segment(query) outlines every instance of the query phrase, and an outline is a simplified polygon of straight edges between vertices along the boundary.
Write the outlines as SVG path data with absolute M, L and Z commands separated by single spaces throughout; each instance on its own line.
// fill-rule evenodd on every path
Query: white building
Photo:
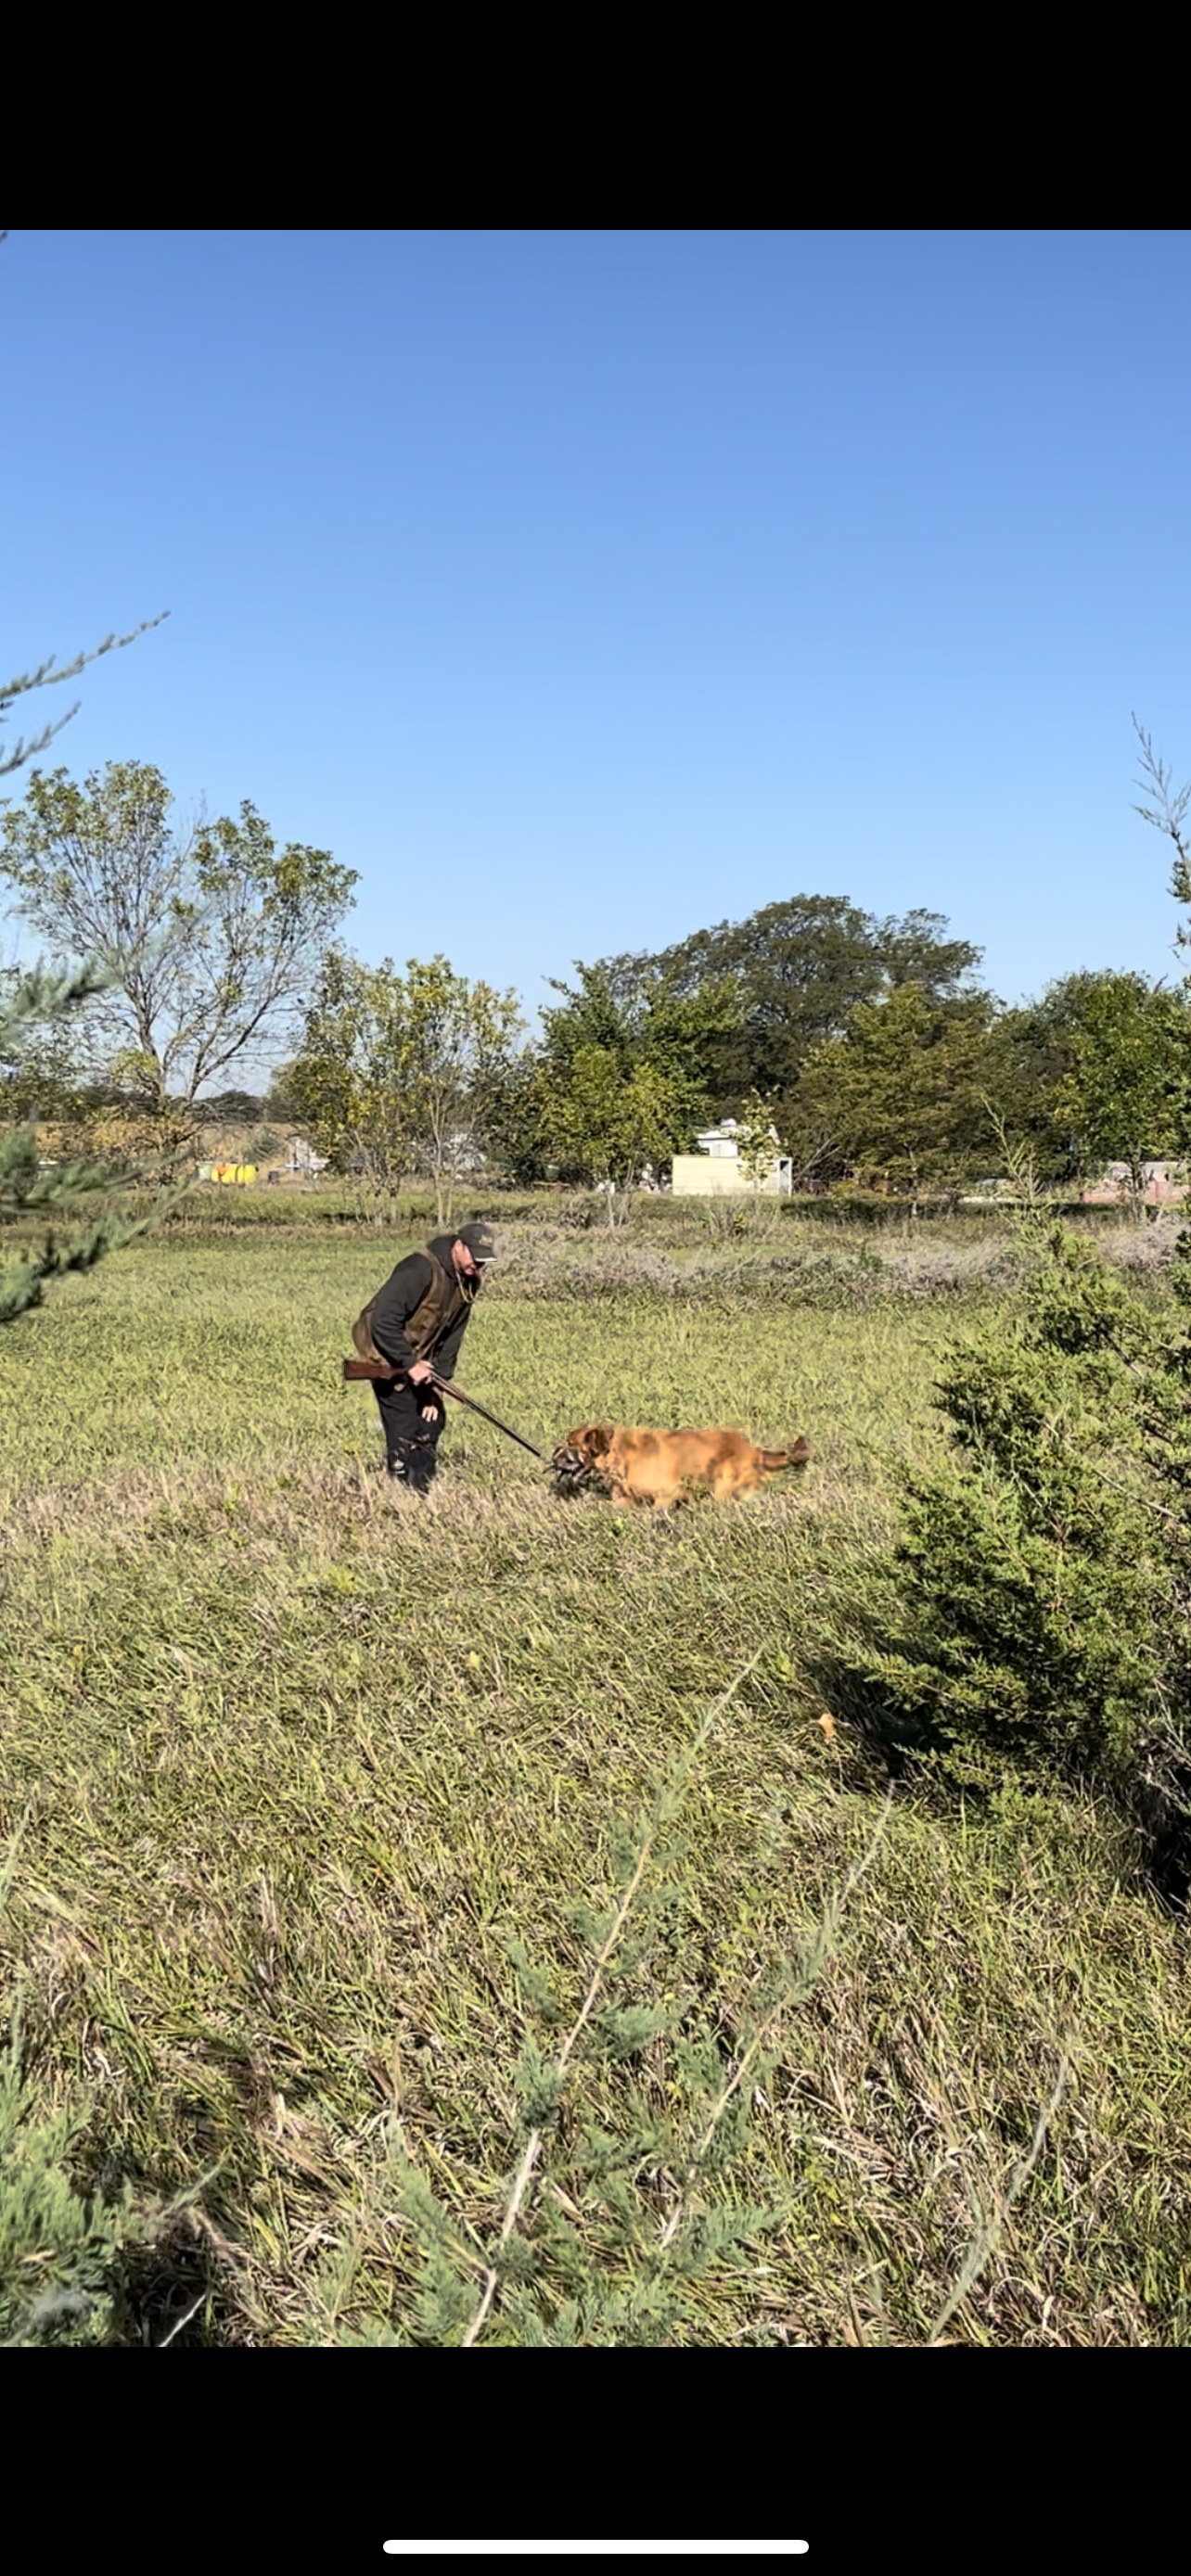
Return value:
M 793 1185 L 793 1167 L 791 1158 L 775 1153 L 768 1174 L 757 1184 L 741 1164 L 738 1141 L 738 1121 L 728 1119 L 697 1136 L 698 1154 L 673 1158 L 672 1194 L 698 1196 L 747 1194 L 755 1187 L 769 1195 L 791 1194 Z M 775 1128 L 769 1131 L 775 1147 L 778 1141 Z
M 327 1159 L 315 1154 L 306 1139 L 294 1136 L 289 1143 L 286 1169 L 292 1173 L 302 1172 L 314 1175 L 327 1168 Z

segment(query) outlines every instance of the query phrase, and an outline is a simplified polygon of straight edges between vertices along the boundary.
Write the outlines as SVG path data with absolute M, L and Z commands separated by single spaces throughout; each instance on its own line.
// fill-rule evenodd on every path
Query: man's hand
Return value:
M 407 1373 L 409 1383 L 414 1386 L 424 1385 L 433 1375 L 432 1364 L 426 1360 L 416 1360 L 410 1367 Z
M 429 1423 L 439 1419 L 439 1407 L 432 1403 L 421 1406 L 421 1418 Z

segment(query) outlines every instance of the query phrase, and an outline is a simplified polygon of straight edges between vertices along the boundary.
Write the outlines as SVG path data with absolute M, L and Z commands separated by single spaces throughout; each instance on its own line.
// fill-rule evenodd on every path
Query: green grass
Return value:
M 614 1819 L 634 1812 L 736 1672 L 756 1659 L 695 1769 L 673 1902 L 657 1919 L 633 1991 L 713 2033 L 726 2068 L 774 1963 L 795 1961 L 872 1830 L 883 1784 L 843 1730 L 828 1739 L 810 1674 L 826 1639 L 848 1623 L 863 1562 L 892 1526 L 891 1460 L 934 1453 L 931 1381 L 941 1341 L 967 1310 L 950 1299 L 805 1297 L 798 1278 L 599 1282 L 613 1255 L 585 1240 L 553 1264 L 526 1241 L 480 1307 L 464 1347 L 460 1382 L 543 1447 L 584 1419 L 737 1423 L 768 1443 L 805 1430 L 814 1454 L 806 1475 L 729 1509 L 695 1502 L 666 1522 L 555 1493 L 534 1462 L 473 1418 L 453 1413 L 437 1490 L 424 1507 L 386 1487 L 372 1395 L 338 1380 L 351 1319 L 397 1253 L 361 1235 L 236 1234 L 218 1243 L 180 1229 L 65 1286 L 0 1341 L 1 1832 L 31 1808 L 2 1930 L 8 1975 L 25 1983 L 25 2053 L 40 2104 L 85 2106 L 84 2178 L 170 2197 L 215 2174 L 130 2280 L 138 2332 L 215 2343 L 297 2344 L 416 2316 L 417 2253 L 390 2189 L 387 2144 L 404 2143 L 474 2249 L 491 2241 L 518 2153 L 512 2072 L 535 2011 L 509 1941 L 552 1970 L 573 2005 L 585 1974 L 572 1906 L 611 1887 Z M 1002 2210 L 986 2265 L 945 2330 L 969 2344 L 1187 2341 L 1191 2225 L 1185 2177 L 1187 1972 L 1182 1932 L 1129 1881 L 1125 1843 L 1086 1805 L 1005 1801 L 984 1817 L 948 1818 L 900 1793 L 822 1980 L 785 2025 L 740 2157 L 713 2188 L 784 2207 L 744 2270 L 710 2267 L 682 2340 L 925 2341 L 986 2213 Z M 581 2118 L 624 2132 L 631 2090 L 672 2114 L 683 2090 L 666 2042 L 650 2041 L 628 2067 L 582 2056 L 543 2186 L 585 2211 Z M 1013 2211 L 1002 2205 L 1068 2048 L 1067 2086 Z M 674 2178 L 639 2170 L 641 2205 L 662 2223 Z M 498 2299 L 484 2340 L 506 2335 Z
M 377 1412 L 368 1388 L 340 1381 L 351 1319 L 402 1248 L 352 1240 L 279 1246 L 251 1239 L 215 1246 L 171 1236 L 64 1287 L 0 1343 L 0 1496 L 201 1460 L 230 1469 L 253 1458 L 324 1465 L 377 1455 Z M 938 1327 L 883 1306 L 861 1314 L 792 1308 L 779 1293 L 760 1312 L 731 1302 L 732 1264 L 725 1265 L 725 1295 L 711 1303 L 659 1297 L 646 1274 L 603 1293 L 601 1246 L 557 1260 L 555 1287 L 578 1287 L 580 1295 L 541 1295 L 537 1271 L 525 1291 L 497 1274 L 465 1342 L 460 1382 L 545 1449 L 572 1423 L 604 1418 L 667 1422 L 732 1420 L 770 1440 L 805 1429 L 828 1476 L 875 1441 L 899 1450 L 929 1435 L 929 1380 Z M 505 1493 L 512 1477 L 533 1487 L 541 1475 L 498 1435 L 455 1412 L 449 1454 L 465 1446 L 474 1483 Z

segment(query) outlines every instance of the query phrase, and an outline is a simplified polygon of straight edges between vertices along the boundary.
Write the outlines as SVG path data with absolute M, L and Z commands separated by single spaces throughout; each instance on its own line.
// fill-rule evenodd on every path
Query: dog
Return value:
M 730 1430 L 654 1430 L 606 1424 L 573 1428 L 553 1453 L 552 1465 L 566 1484 L 579 1485 L 594 1477 L 608 1486 L 615 1501 L 653 1503 L 665 1510 L 678 1499 L 685 1483 L 700 1483 L 718 1500 L 753 1492 L 767 1477 L 806 1465 L 810 1446 L 801 1435 L 788 1450 L 767 1451 L 754 1447 L 742 1433 Z

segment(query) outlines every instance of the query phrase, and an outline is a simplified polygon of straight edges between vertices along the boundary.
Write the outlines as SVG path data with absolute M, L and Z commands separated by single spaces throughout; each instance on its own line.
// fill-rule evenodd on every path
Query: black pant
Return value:
M 420 1407 L 429 1399 L 425 1390 L 411 1388 L 405 1381 L 372 1381 L 384 1428 L 389 1474 L 407 1483 L 414 1491 L 427 1492 L 436 1471 L 438 1441 L 445 1426 L 445 1414 L 440 1405 L 432 1419 L 424 1421 Z

